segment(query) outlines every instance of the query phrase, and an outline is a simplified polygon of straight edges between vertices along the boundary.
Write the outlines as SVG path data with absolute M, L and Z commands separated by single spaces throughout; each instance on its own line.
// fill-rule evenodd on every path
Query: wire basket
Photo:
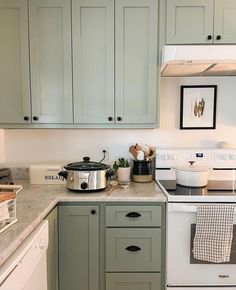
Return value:
M 2 232 L 17 221 L 16 214 L 16 199 L 11 199 L 6 201 L 0 202 L 0 233 Z

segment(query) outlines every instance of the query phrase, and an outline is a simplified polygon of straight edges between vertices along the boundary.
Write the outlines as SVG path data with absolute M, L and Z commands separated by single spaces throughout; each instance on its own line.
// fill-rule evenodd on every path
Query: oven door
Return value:
M 236 286 L 236 226 L 232 246 L 231 261 L 228 263 L 221 264 L 207 263 L 207 262 L 194 259 L 192 255 L 192 244 L 195 232 L 196 214 L 196 204 L 186 203 L 168 203 L 167 230 L 167 285 L 172 287 L 175 286 L 220 286 Z

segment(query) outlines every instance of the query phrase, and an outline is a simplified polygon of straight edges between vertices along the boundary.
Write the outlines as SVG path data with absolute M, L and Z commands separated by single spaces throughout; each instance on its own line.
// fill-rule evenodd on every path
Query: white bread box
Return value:
M 62 169 L 62 165 L 58 164 L 39 164 L 37 165 L 31 165 L 29 169 L 30 184 L 64 184 L 67 182 L 66 181 L 63 177 L 58 175 L 58 174 Z

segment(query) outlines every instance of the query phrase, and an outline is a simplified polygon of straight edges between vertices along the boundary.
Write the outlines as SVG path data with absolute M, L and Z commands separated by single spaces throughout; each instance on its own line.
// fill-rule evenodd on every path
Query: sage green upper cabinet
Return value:
M 30 97 L 29 70 L 29 66 L 28 31 L 28 11 L 27 0 L 0 0 L 0 81 L 0 123 L 26 123 L 23 116 L 28 116 L 29 122 L 31 118 Z
M 226 43 L 224 44 L 236 43 L 236 1 L 234 0 L 215 0 L 215 18 L 214 29 L 215 43 Z
M 213 35 L 213 24 L 214 0 L 167 0 L 167 4 L 166 35 L 166 40 L 167 44 L 185 44 L 212 43 Z
M 166 37 L 166 43 L 169 44 L 225 44 L 236 43 L 236 0 L 167 0 Z
M 155 127 L 157 119 L 156 111 L 158 94 L 157 89 L 158 78 L 157 73 L 158 63 L 157 59 L 158 51 L 158 0 L 0 0 L 0 120 L 1 128 L 105 128 L 109 127 L 114 128 L 151 128 Z
M 156 123 L 157 75 L 157 18 L 158 12 L 156 0 L 119 0 L 115 2 L 115 33 L 116 37 L 115 54 L 116 61 L 115 72 L 115 81 L 116 85 L 115 96 L 115 113 L 116 121 L 123 123 Z
M 157 15 L 158 13 L 156 0 L 121 0 L 117 1 L 107 0 L 73 0 L 72 14 L 73 40 L 73 70 L 74 76 L 73 83 L 74 85 L 75 123 L 97 123 L 104 124 L 108 123 L 141 124 L 156 123 L 156 118 L 157 90 L 156 86 L 157 80 Z
M 113 119 L 114 113 L 114 2 L 111 0 L 72 0 L 72 11 L 73 47 L 74 101 L 74 105 L 75 123 L 109 123 L 109 117 Z
M 71 55 L 71 9 L 70 0 L 29 0 L 29 20 L 30 42 L 31 85 L 32 103 L 32 123 L 73 123 L 72 102 L 72 78 Z

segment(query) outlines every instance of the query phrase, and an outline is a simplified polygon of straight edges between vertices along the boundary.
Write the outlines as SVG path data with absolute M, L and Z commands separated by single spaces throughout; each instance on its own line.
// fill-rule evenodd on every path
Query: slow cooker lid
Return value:
M 65 167 L 66 170 L 85 171 L 88 171 L 105 170 L 110 168 L 110 166 L 102 163 L 94 162 L 90 161 L 90 157 L 84 157 L 83 159 L 84 161 L 79 162 L 71 163 L 66 166 Z

